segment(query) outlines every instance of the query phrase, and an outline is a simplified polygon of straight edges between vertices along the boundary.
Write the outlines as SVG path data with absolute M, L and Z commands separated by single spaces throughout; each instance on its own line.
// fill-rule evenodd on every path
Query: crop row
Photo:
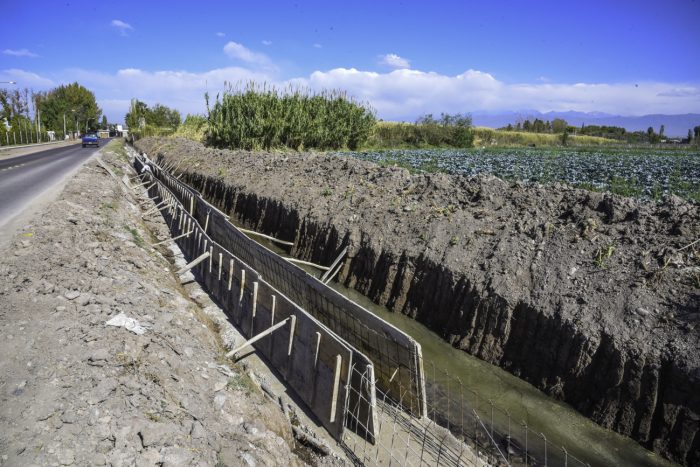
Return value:
M 512 149 L 435 150 L 407 150 L 335 153 L 340 156 L 350 156 L 384 165 L 399 165 L 415 172 L 441 172 L 470 175 L 491 174 L 504 179 L 543 183 L 561 182 L 591 190 L 610 191 L 621 195 L 657 199 L 673 194 L 688 199 L 700 201 L 700 150 L 675 151 L 656 149 L 627 149 L 621 148 L 587 149 L 562 148 L 558 149 L 516 148 Z

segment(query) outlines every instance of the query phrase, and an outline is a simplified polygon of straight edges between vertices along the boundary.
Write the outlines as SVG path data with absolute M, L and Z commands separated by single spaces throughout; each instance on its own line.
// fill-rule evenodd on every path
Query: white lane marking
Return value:
M 24 163 L 16 165 L 7 167 L 3 169 L 0 169 L 0 171 L 5 171 L 10 170 L 16 168 L 23 167 L 21 166 L 27 165 Z

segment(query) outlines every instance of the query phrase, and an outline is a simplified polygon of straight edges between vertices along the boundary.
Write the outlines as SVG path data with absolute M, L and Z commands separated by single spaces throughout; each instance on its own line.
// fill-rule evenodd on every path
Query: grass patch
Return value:
M 239 374 L 229 379 L 227 386 L 230 389 L 234 391 L 243 391 L 246 395 L 255 394 L 259 392 L 257 385 L 254 383 L 250 377 L 244 374 Z
M 608 259 L 610 259 L 614 253 L 615 249 L 614 244 L 610 244 L 603 248 L 599 248 L 596 253 L 594 259 L 594 264 L 598 267 L 602 269 L 606 267 Z
M 117 156 L 120 159 L 124 162 L 128 163 L 129 159 L 124 146 L 124 141 L 122 137 L 117 139 L 113 139 L 105 148 L 110 150 L 114 152 Z
M 140 234 L 137 229 L 124 225 L 123 227 L 131 234 L 132 238 L 134 244 L 141 248 L 145 248 L 145 242 L 143 238 Z

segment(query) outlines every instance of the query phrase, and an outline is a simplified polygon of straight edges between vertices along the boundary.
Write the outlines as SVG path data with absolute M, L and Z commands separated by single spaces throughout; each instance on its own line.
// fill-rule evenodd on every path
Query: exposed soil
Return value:
M 698 205 L 672 197 L 659 204 L 558 185 L 545 186 L 506 182 L 493 177 L 470 177 L 439 174 L 412 175 L 400 168 L 383 168 L 368 162 L 316 154 L 267 154 L 213 149 L 182 139 L 146 138 L 136 144 L 152 158 L 160 155 L 186 173 L 183 179 L 202 192 L 206 198 L 249 227 L 294 243 L 293 256 L 328 265 L 345 244 L 350 252 L 338 280 L 393 310 L 409 315 L 439 333 L 453 345 L 524 378 L 551 395 L 564 400 L 600 424 L 638 440 L 643 445 L 679 463 L 700 464 L 700 338 L 700 242 L 700 212 Z
M 202 309 L 202 293 L 195 282 L 183 288 L 164 254 L 168 251 L 151 247 L 149 242 L 169 237 L 161 216 L 155 215 L 145 222 L 141 218 L 140 200 L 148 210 L 153 202 L 137 198 L 93 159 L 70 180 L 60 197 L 22 229 L 0 253 L 0 428 L 0 465 L 161 465 L 166 466 L 203 465 L 302 465 L 310 463 L 333 464 L 296 445 L 289 422 L 278 405 L 269 400 L 259 388 L 260 380 L 249 367 L 226 361 L 218 330 L 223 323 L 211 318 L 221 310 Z M 118 175 L 128 171 L 128 160 L 105 148 L 101 158 Z M 124 327 L 105 325 L 119 314 L 135 319 L 145 331 L 141 336 Z

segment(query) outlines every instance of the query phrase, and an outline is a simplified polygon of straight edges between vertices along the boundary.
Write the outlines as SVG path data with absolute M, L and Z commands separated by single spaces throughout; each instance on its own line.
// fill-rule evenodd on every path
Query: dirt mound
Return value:
M 599 423 L 627 435 L 671 459 L 691 464 L 700 462 L 700 394 L 700 362 L 698 324 L 700 317 L 700 242 L 700 212 L 697 205 L 672 197 L 659 204 L 556 185 L 545 186 L 506 182 L 493 177 L 469 177 L 440 174 L 412 175 L 402 168 L 386 168 L 354 159 L 313 154 L 264 154 L 210 149 L 187 140 L 147 138 L 136 145 L 152 157 L 160 155 L 186 172 L 184 179 L 217 205 L 251 228 L 294 242 L 294 256 L 328 265 L 343 245 L 349 246 L 349 257 L 338 279 L 391 309 L 414 317 L 460 348 L 508 370 L 570 404 Z

